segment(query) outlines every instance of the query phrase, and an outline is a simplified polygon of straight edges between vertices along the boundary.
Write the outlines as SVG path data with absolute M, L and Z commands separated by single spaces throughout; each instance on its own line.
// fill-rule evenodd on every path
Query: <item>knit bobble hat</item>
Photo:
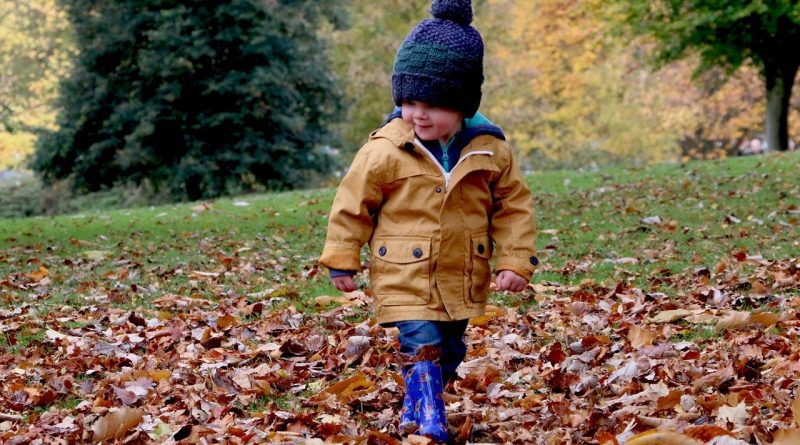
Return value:
M 398 50 L 392 74 L 392 91 L 395 104 L 400 106 L 403 100 L 417 100 L 459 111 L 469 118 L 477 112 L 482 94 L 484 45 L 481 36 L 477 30 L 471 26 L 472 14 L 471 0 L 433 0 L 431 11 L 433 18 L 421 21 L 408 35 Z

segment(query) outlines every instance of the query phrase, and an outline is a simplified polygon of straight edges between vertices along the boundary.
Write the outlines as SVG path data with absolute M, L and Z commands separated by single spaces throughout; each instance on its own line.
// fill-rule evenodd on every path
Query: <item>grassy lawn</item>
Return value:
M 311 437 L 396 437 L 393 423 L 402 394 L 395 381 L 393 334 L 369 323 L 369 292 L 341 298 L 314 263 L 324 240 L 327 215 L 335 190 L 325 189 L 249 196 L 198 203 L 106 211 L 95 210 L 55 217 L 0 220 L 0 364 L 0 412 L 12 416 L 0 425 L 0 442 L 11 437 L 57 436 L 72 442 L 98 438 L 97 421 L 113 407 L 127 407 L 142 415 L 137 428 L 124 432 L 159 442 L 186 434 L 235 436 L 244 430 L 265 442 Z M 455 397 L 476 401 L 460 405 L 462 414 L 472 406 L 495 406 L 500 414 L 472 414 L 472 441 L 527 441 L 513 432 L 517 426 L 546 428 L 552 438 L 579 437 L 599 443 L 604 434 L 624 435 L 627 422 L 641 415 L 668 419 L 678 414 L 643 402 L 641 411 L 617 415 L 610 424 L 595 418 L 622 396 L 641 393 L 662 379 L 671 390 L 691 394 L 710 423 L 725 417 L 718 410 L 742 401 L 753 407 L 754 388 L 738 396 L 685 388 L 688 371 L 649 363 L 655 377 L 614 375 L 640 346 L 638 326 L 662 310 L 701 310 L 710 319 L 674 319 L 648 331 L 655 339 L 642 345 L 694 343 L 698 351 L 714 350 L 720 360 L 734 361 L 733 389 L 760 385 L 771 359 L 793 352 L 780 349 L 799 333 L 793 318 L 800 295 L 798 260 L 800 256 L 800 152 L 632 169 L 535 173 L 528 178 L 536 203 L 541 264 L 528 291 L 516 295 L 494 294 L 491 316 L 470 326 L 470 360 L 491 357 L 498 369 L 492 382 L 466 376 Z M 784 314 L 760 334 L 772 342 L 758 354 L 727 346 L 753 343 L 747 323 L 729 331 L 717 328 L 727 311 Z M 743 425 L 715 422 L 742 439 L 757 437 L 763 425 L 789 426 L 789 415 L 777 414 L 792 400 L 775 392 L 767 408 Z M 576 341 L 604 345 L 606 355 L 579 372 L 546 358 L 557 343 L 567 347 Z M 601 382 L 591 400 L 571 386 L 591 375 Z M 759 362 L 758 380 L 736 368 L 749 357 Z M 367 349 L 352 343 L 354 335 L 372 338 Z M 504 424 L 503 412 L 518 416 L 521 423 Z M 350 378 L 354 386 L 342 391 L 334 383 Z M 583 420 L 560 413 L 570 404 Z M 709 365 L 704 375 L 719 374 L 724 366 Z M 456 429 L 467 424 L 466 416 L 455 413 Z M 769 380 L 788 393 L 795 384 Z M 785 379 L 797 378 L 798 370 L 782 370 Z M 509 333 L 531 341 L 507 343 Z M 552 380 L 559 365 L 565 382 Z M 511 347 L 517 356 L 494 354 Z M 502 387 L 507 396 L 487 396 Z

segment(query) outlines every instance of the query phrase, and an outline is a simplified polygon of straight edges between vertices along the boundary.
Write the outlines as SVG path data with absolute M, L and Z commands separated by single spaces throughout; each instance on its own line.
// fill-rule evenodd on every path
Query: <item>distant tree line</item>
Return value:
M 345 15 L 340 1 L 295 0 L 290 1 L 232 0 L 216 2 L 201 0 L 62 0 L 75 32 L 78 54 L 73 71 L 62 81 L 58 129 L 41 136 L 32 166 L 48 181 L 70 178 L 76 189 L 94 191 L 123 181 L 138 184 L 146 182 L 178 199 L 194 199 L 267 188 L 283 188 L 303 185 L 312 172 L 326 170 L 329 160 L 323 147 L 333 142 L 330 129 L 341 108 L 341 96 L 327 56 L 327 42 L 318 32 L 323 23 L 340 24 Z
M 7 131 L 19 131 L 11 112 L 20 114 L 42 88 L 34 80 L 61 78 L 55 125 L 41 125 L 32 167 L 48 182 L 67 181 L 77 190 L 97 190 L 122 183 L 147 184 L 178 199 L 194 199 L 257 190 L 299 187 L 330 171 L 336 161 L 328 153 L 340 152 L 345 163 L 392 109 L 389 77 L 396 49 L 409 30 L 428 13 L 430 0 L 295 0 L 229 0 L 214 2 L 195 0 L 31 0 L 27 19 L 15 23 L 23 30 L 66 13 L 70 38 L 64 28 L 0 42 L 9 66 L 0 73 L 0 113 Z M 800 100 L 791 96 L 800 60 L 800 2 L 789 0 L 651 1 L 617 0 L 473 0 L 476 25 L 487 43 L 483 112 L 505 131 L 529 168 L 566 167 L 707 157 L 733 152 L 755 133 L 764 133 L 771 149 L 786 149 L 789 137 L 800 134 Z M 34 39 L 59 38 L 71 63 L 59 63 L 60 72 L 40 62 L 36 71 L 23 71 Z M 15 90 L 2 90 L 8 79 L 16 79 Z M 3 151 L 3 131 L 0 127 L 0 165 Z M 11 23 L 2 9 L 0 23 Z M 1 5 L 18 5 L 13 0 L 0 0 Z

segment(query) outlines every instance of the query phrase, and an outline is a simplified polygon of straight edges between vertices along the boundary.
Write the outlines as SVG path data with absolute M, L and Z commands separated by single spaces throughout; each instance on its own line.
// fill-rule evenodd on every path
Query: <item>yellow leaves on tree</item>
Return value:
M 56 0 L 35 0 L 23 2 L 0 0 L 0 169 L 20 166 L 26 155 L 32 152 L 35 136 L 29 128 L 44 127 L 53 128 L 55 119 L 53 104 L 58 92 L 58 82 L 68 71 L 70 64 L 69 22 L 64 11 L 58 8 Z
M 482 30 L 487 27 L 486 22 L 503 24 L 489 27 L 493 32 L 487 42 L 487 90 L 484 111 L 510 132 L 512 143 L 525 153 L 539 153 L 538 159 L 551 160 L 560 165 L 573 166 L 619 161 L 652 162 L 674 159 L 680 154 L 697 157 L 715 155 L 735 149 L 745 138 L 761 128 L 762 90 L 757 72 L 745 68 L 726 84 L 711 73 L 697 81 L 692 79 L 693 62 L 678 62 L 655 72 L 643 61 L 650 45 L 646 40 L 624 41 L 609 32 L 608 24 L 614 21 L 613 11 L 598 0 L 545 0 L 534 2 L 511 0 L 489 0 L 480 13 Z

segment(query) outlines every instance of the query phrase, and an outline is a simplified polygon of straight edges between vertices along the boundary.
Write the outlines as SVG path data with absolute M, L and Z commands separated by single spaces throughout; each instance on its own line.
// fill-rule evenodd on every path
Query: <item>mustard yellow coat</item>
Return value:
M 340 185 L 332 206 L 325 245 L 319 262 L 326 267 L 344 270 L 360 270 L 360 249 L 368 241 L 370 250 L 370 284 L 375 299 L 377 322 L 384 323 L 407 320 L 459 320 L 483 315 L 491 281 L 490 258 L 496 254 L 496 270 L 510 270 L 530 280 L 536 264 L 535 241 L 536 229 L 531 195 L 508 144 L 493 135 L 478 135 L 463 149 L 458 164 L 447 174 L 432 155 L 415 137 L 413 130 L 399 117 L 373 133 L 367 143 L 360 149 Z

